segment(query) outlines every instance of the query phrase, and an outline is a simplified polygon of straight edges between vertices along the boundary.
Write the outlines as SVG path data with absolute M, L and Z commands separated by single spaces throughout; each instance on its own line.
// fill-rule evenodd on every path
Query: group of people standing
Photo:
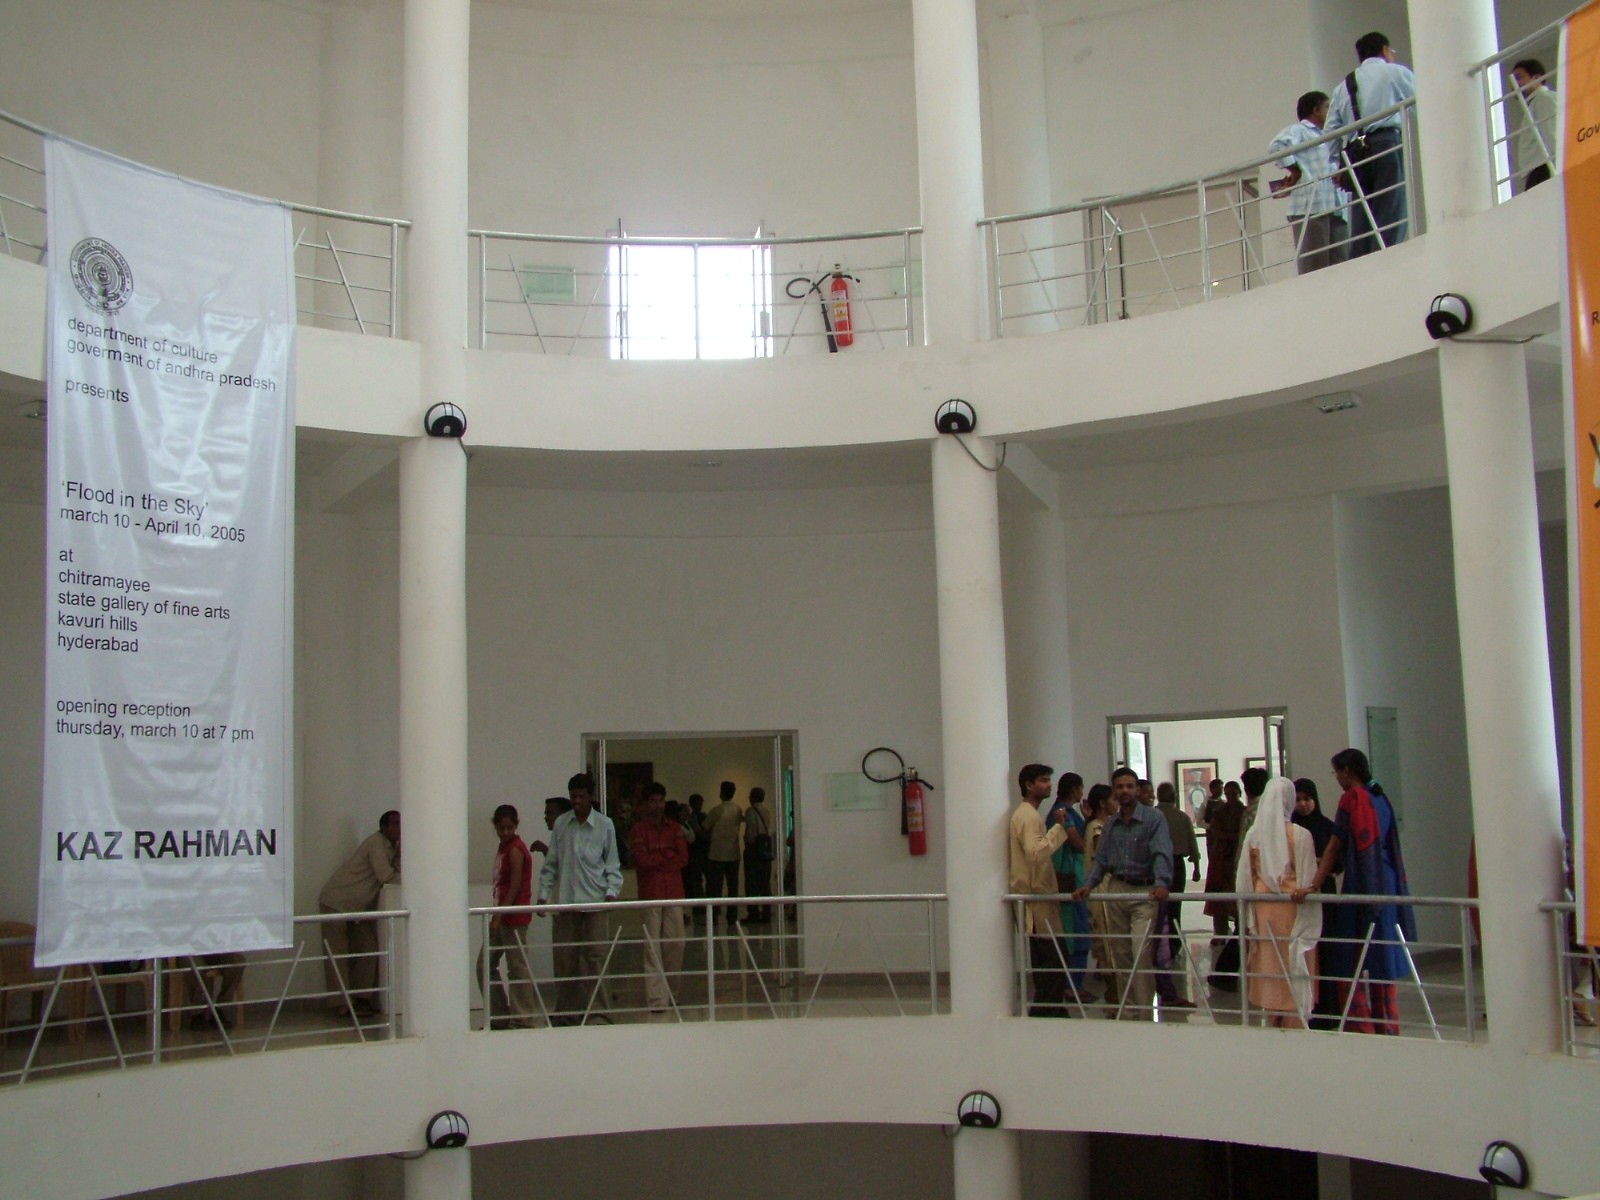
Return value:
M 1217 781 L 1201 814 L 1208 851 L 1205 911 L 1213 920 L 1211 987 L 1227 992 L 1239 989 L 1241 945 L 1249 1004 L 1273 1025 L 1399 1034 L 1397 981 L 1410 971 L 1404 942 L 1416 938 L 1411 906 L 1379 903 L 1317 904 L 1307 898 L 1336 891 L 1335 875 L 1348 895 L 1399 897 L 1409 895 L 1394 810 L 1361 750 L 1345 749 L 1331 760 L 1342 793 L 1334 819 L 1323 815 L 1314 781 L 1270 776 L 1263 768 L 1248 769 L 1237 783 Z M 1128 767 L 1117 768 L 1110 784 L 1087 789 L 1075 773 L 1063 774 L 1047 819 L 1038 809 L 1052 793 L 1052 768 L 1032 763 L 1019 773 L 1020 798 L 1010 821 L 1011 892 L 1052 897 L 1022 906 L 1033 987 L 1029 1015 L 1064 1018 L 1082 1012 L 1093 982 L 1088 962 L 1093 955 L 1107 1016 L 1148 1020 L 1157 994 L 1163 1008 L 1193 1008 L 1184 993 L 1186 947 L 1173 894 L 1184 890 L 1186 861 L 1196 883 L 1201 861 L 1194 826 L 1169 783 L 1155 790 Z
M 494 906 L 527 910 L 492 915 L 482 972 L 489 984 L 492 1027 L 531 1027 L 536 1006 L 525 931 L 544 904 L 597 906 L 553 913 L 552 946 L 556 986 L 551 1025 L 610 1024 L 611 993 L 603 978 L 609 945 L 608 916 L 603 906 L 618 899 L 625 885 L 616 823 L 595 807 L 593 778 L 582 772 L 568 780 L 568 794 L 544 802 L 549 841 L 524 842 L 518 834 L 519 815 L 513 805 L 501 805 L 493 816 L 499 843 L 493 872 Z M 640 901 L 681 901 L 687 898 L 738 896 L 740 861 L 745 863 L 745 897 L 769 897 L 776 824 L 766 806 L 764 788 L 750 788 L 748 808 L 739 807 L 733 782 L 721 783 L 719 806 L 704 814 L 702 796 L 690 796 L 687 806 L 667 801 L 665 785 L 651 781 L 636 800 L 626 837 Z M 642 909 L 644 991 L 649 1016 L 662 1019 L 674 1003 L 686 938 L 685 906 L 665 904 Z M 507 1014 L 496 1016 L 492 980 L 503 960 Z M 771 921 L 771 905 L 747 906 L 746 923 Z M 719 906 L 726 922 L 738 918 L 738 905 Z M 704 909 L 696 909 L 696 923 L 704 923 Z M 545 856 L 536 873 L 534 853 Z

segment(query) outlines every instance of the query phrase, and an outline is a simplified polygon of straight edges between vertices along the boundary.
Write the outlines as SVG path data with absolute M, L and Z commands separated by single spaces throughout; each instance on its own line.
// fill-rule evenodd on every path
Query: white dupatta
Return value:
M 1240 846 L 1235 886 L 1238 893 L 1249 894 L 1255 892 L 1251 853 L 1254 849 L 1259 878 L 1271 892 L 1282 892 L 1282 880 L 1293 855 L 1296 887 L 1307 887 L 1318 869 L 1310 833 L 1292 823 L 1296 796 L 1293 782 L 1280 776 L 1269 781 L 1259 803 L 1258 816 Z M 1257 930 L 1254 905 L 1246 903 L 1249 936 L 1265 939 L 1282 958 L 1282 967 L 1274 961 L 1273 970 L 1285 970 L 1300 1018 L 1308 1021 L 1313 1005 L 1313 981 L 1309 960 L 1321 936 L 1321 905 L 1310 899 L 1297 907 L 1295 920 L 1287 944 Z

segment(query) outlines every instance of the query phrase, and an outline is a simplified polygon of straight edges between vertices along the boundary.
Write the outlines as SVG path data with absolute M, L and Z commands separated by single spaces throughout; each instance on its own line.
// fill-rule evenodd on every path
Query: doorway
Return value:
M 735 731 L 729 732 L 619 733 L 584 734 L 582 741 L 583 767 L 595 780 L 597 806 L 616 823 L 629 892 L 635 885 L 626 850 L 634 810 L 645 786 L 655 781 L 665 785 L 668 800 L 687 804 L 691 796 L 701 795 L 707 814 L 719 803 L 719 786 L 725 781 L 735 784 L 735 799 L 741 809 L 748 809 L 751 787 L 762 788 L 777 829 L 768 895 L 798 895 L 799 849 L 796 785 L 796 735 L 794 731 Z
M 1154 784 L 1172 782 L 1189 817 L 1198 822 L 1211 779 L 1236 780 L 1248 766 L 1261 766 L 1273 774 L 1292 778 L 1286 707 L 1185 714 L 1108 717 L 1107 724 L 1110 771 L 1126 766 Z

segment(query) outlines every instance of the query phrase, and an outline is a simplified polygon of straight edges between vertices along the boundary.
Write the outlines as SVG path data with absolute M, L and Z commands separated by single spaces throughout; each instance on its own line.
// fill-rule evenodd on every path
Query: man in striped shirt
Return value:
M 1290 174 L 1269 184 L 1272 196 L 1289 198 L 1289 223 L 1295 239 L 1298 274 L 1305 274 L 1345 260 L 1348 252 L 1347 194 L 1337 185 L 1329 144 L 1305 145 L 1321 137 L 1329 110 L 1330 96 L 1317 90 L 1301 95 L 1297 103 L 1298 122 L 1281 131 L 1269 146 L 1269 152 L 1286 152 L 1277 163 Z

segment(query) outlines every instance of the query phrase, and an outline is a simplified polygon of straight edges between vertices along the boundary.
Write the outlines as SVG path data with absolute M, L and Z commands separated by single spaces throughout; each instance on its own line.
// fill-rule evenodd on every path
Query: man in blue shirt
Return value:
M 1408 227 L 1403 138 L 1404 112 L 1395 112 L 1364 128 L 1368 157 L 1351 172 L 1359 189 L 1350 208 L 1351 259 L 1406 240 Z M 1340 83 L 1333 94 L 1326 126 L 1335 131 L 1416 96 L 1416 80 L 1410 69 L 1397 63 L 1386 35 L 1372 31 L 1356 41 L 1358 67 Z M 1329 144 L 1337 162 L 1341 147 L 1347 154 L 1361 135 L 1359 131 Z
M 1272 196 L 1289 199 L 1288 221 L 1295 239 L 1298 274 L 1304 274 L 1346 260 L 1348 247 L 1348 226 L 1345 214 L 1349 196 L 1336 183 L 1336 172 L 1329 155 L 1330 142 L 1306 146 L 1322 137 L 1329 110 L 1330 96 L 1317 90 L 1302 95 L 1297 103 L 1297 122 L 1281 131 L 1269 146 L 1269 151 L 1283 153 L 1277 164 L 1290 174 L 1269 184 Z
M 551 831 L 550 848 L 539 878 L 538 904 L 549 903 L 553 895 L 558 904 L 602 904 L 616 900 L 624 886 L 615 826 L 607 815 L 594 810 L 593 777 L 583 772 L 570 778 L 567 791 L 573 808 L 556 819 Z M 607 919 L 604 910 L 556 912 L 552 940 L 557 989 L 556 1013 L 551 1016 L 552 1025 L 572 1025 L 589 1022 L 609 1023 L 609 994 L 600 977 L 608 942 Z
M 1160 903 L 1167 899 L 1173 871 L 1172 843 L 1165 818 L 1156 808 L 1138 803 L 1138 774 L 1128 767 L 1119 767 L 1112 775 L 1113 798 L 1118 802 L 1119 813 L 1105 824 L 1086 881 L 1074 894 L 1074 900 L 1085 900 L 1103 879 L 1106 894 L 1142 893 L 1142 897 L 1103 905 L 1112 960 L 1113 995 L 1118 1019 L 1150 1019 L 1153 982 L 1151 967 L 1153 926 Z

